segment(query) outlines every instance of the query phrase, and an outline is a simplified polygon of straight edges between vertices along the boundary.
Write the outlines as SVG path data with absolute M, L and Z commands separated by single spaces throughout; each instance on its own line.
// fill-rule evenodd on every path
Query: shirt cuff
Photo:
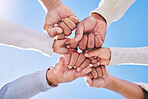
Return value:
M 49 85 L 47 81 L 46 74 L 48 69 L 46 69 L 42 71 L 38 71 L 35 76 L 34 81 L 35 85 L 38 89 L 42 91 L 46 91 L 52 88 L 53 88 L 53 87 Z
M 93 13 L 97 13 L 104 17 L 107 23 L 107 27 L 109 27 L 110 24 L 114 21 L 116 21 L 120 19 L 124 14 L 127 10 L 136 0 L 101 0 L 100 4 L 99 2 L 99 7 L 97 8 L 93 11 L 90 12 Z
M 139 82 L 133 82 L 143 88 L 144 90 L 148 92 L 148 84 Z

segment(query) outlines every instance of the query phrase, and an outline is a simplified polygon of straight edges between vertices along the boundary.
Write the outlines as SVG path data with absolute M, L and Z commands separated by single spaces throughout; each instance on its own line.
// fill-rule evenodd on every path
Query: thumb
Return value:
M 61 47 L 65 45 L 66 45 L 66 43 L 67 39 L 62 39 L 64 40 L 56 40 L 56 46 L 60 46 Z
M 62 29 L 58 27 L 53 27 L 55 28 L 51 27 L 49 27 L 46 29 L 48 34 L 52 37 L 56 36 L 58 32 L 59 33 L 62 33 L 64 31 Z
M 91 73 L 91 68 L 84 68 L 82 71 L 77 73 L 77 77 L 81 77 L 86 76 L 90 71 Z
M 80 22 L 77 26 L 75 34 L 75 38 L 74 36 L 75 40 L 76 41 L 80 41 L 82 39 L 84 30 L 84 26 L 83 22 Z
M 86 57 L 99 56 L 100 54 L 100 52 L 98 48 L 97 50 L 95 50 L 88 52 L 84 54 Z
M 64 62 L 65 62 L 63 57 L 61 57 L 55 66 L 57 70 L 58 69 L 62 69 L 60 68 L 64 67 Z
M 58 48 L 60 49 L 56 51 L 57 54 L 61 54 L 62 55 L 66 54 L 70 52 L 69 49 L 68 49 L 64 47 L 60 48 Z
M 74 38 L 70 40 L 70 44 L 71 48 L 76 48 L 78 46 L 79 42 L 80 41 L 75 41 L 75 36 Z

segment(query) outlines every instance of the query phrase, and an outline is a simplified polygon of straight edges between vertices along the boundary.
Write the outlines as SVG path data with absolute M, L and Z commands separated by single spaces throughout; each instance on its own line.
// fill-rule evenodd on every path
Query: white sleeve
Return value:
M 19 25 L 8 22 L 1 19 L 0 20 L 0 44 L 7 45 L 19 48 L 39 51 L 40 52 L 44 54 L 49 56 L 51 55 L 53 51 L 52 50 L 52 45 L 54 41 L 54 39 L 47 35 L 43 33 L 38 32 L 34 30 L 23 27 L 24 26 L 19 26 Z
M 110 65 L 114 65 L 127 64 L 131 64 L 144 65 L 148 65 L 148 47 L 141 47 L 137 48 L 110 48 L 111 52 L 111 58 L 109 66 Z
M 19 78 L 13 81 L 6 84 L 1 88 L 0 93 L 0 99 L 28 99 L 39 93 L 46 91 L 52 88 L 52 87 L 48 85 L 46 78 L 46 73 L 47 69 L 43 71 L 38 71 L 38 72 L 26 75 Z
M 135 82 L 135 84 L 137 84 L 147 91 L 148 93 L 148 84 L 147 83 Z
M 107 25 L 108 26 L 114 21 L 116 21 L 120 19 L 124 14 L 127 10 L 136 0 L 101 0 L 100 4 L 99 2 L 99 7 L 97 8 L 93 11 L 90 13 L 94 12 L 92 13 L 97 13 L 101 15 L 106 19 Z

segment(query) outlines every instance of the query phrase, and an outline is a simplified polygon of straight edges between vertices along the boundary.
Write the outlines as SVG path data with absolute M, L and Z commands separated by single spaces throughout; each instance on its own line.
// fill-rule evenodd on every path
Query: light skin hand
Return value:
M 76 25 L 79 21 L 78 19 L 72 10 L 70 9 L 61 2 L 59 1 L 61 0 L 41 0 L 42 3 L 43 1 L 43 7 L 44 5 L 47 11 L 47 14 L 46 15 L 44 24 L 43 29 L 52 37 L 54 37 L 61 34 L 62 32 L 63 34 L 62 36 L 64 39 L 65 35 L 67 36 L 71 34 L 72 30 L 74 30 L 76 26 Z M 58 36 L 57 38 L 62 39 L 60 35 L 60 38 Z
M 82 71 L 83 69 L 88 67 L 90 63 L 90 60 L 85 58 L 84 54 L 82 53 L 74 52 L 69 53 L 71 54 L 66 54 L 65 57 L 65 61 L 66 59 L 65 64 L 69 69 L 75 68 L 77 71 L 78 72 Z
M 62 40 L 56 40 L 56 38 L 53 44 L 53 48 L 52 46 L 53 50 L 53 52 L 57 53 L 58 54 L 62 55 L 66 54 L 70 52 L 70 49 L 66 47 L 66 43 L 69 39 L 66 38 Z M 75 50 L 74 48 L 73 50 Z
M 92 65 L 99 65 L 97 64 L 102 65 L 109 65 L 110 60 L 111 56 L 111 52 L 109 48 L 98 48 L 100 49 L 96 49 L 89 52 L 85 53 L 85 56 L 89 58 L 94 57 L 98 57 L 99 62 L 98 62 L 95 64 Z
M 87 46 L 90 48 L 97 47 L 97 48 L 102 46 L 103 43 L 105 39 L 107 25 L 105 20 L 101 15 L 94 13 L 93 12 L 90 16 L 80 22 L 79 23 L 77 26 L 75 34 L 74 40 L 75 41 L 71 42 L 71 47 L 74 48 L 77 46 L 73 45 L 73 43 L 77 42 L 77 45 L 82 39 L 84 34 L 88 34 L 88 44 Z M 93 39 L 90 39 L 90 37 L 93 37 Z M 83 44 L 85 45 L 87 44 Z
M 50 69 L 52 70 L 47 71 L 47 80 L 53 84 L 53 85 L 57 85 L 61 83 L 68 82 L 69 82 L 79 77 L 82 77 L 87 75 L 91 70 L 91 68 L 86 68 L 81 71 L 82 72 L 77 72 L 76 69 L 70 69 L 65 66 L 65 61 L 66 61 L 62 56 L 59 60 L 59 62 L 52 68 Z

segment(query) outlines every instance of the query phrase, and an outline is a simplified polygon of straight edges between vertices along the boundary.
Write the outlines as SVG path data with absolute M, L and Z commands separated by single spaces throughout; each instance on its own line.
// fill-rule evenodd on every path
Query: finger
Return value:
M 62 33 L 57 35 L 57 39 L 60 40 L 65 39 L 65 35 Z
M 67 36 L 69 36 L 72 32 L 70 28 L 63 22 L 60 22 L 59 25 L 63 30 L 64 34 Z
M 87 84 L 87 85 L 91 87 L 92 85 L 92 81 L 89 75 L 88 75 L 86 76 L 85 77 L 85 81 Z
M 97 48 L 102 46 L 103 42 L 101 39 L 100 35 L 98 34 L 100 33 L 96 33 L 94 34 L 95 36 L 95 47 L 97 47 Z
M 68 66 L 69 70 L 70 69 L 74 67 L 79 56 L 79 53 L 76 52 L 72 52 L 71 56 L 70 63 Z
M 63 68 L 64 64 L 63 57 L 61 57 L 55 66 L 56 66 L 57 69 L 59 69 Z
M 83 70 L 85 68 L 89 66 L 90 62 L 89 58 L 88 60 L 87 58 L 78 69 L 77 67 L 77 72 L 79 72 Z
M 70 16 L 69 19 L 71 20 L 76 24 L 80 23 L 79 22 L 79 20 L 77 16 Z
M 92 69 L 90 68 L 86 68 L 84 69 L 80 72 L 75 72 L 77 77 L 81 77 L 85 76 L 90 72 L 91 72 Z
M 94 64 L 98 62 L 98 59 L 95 59 L 91 61 L 91 64 Z
M 106 68 L 103 64 L 101 67 L 102 71 L 102 75 L 105 79 L 107 73 L 106 72 Z
M 74 30 L 76 28 L 76 24 L 71 20 L 69 18 L 65 18 L 64 21 L 67 26 L 72 30 Z
M 70 62 L 70 60 L 71 54 L 67 54 L 63 55 L 65 56 L 65 65 L 67 68 Z
M 57 48 L 59 49 L 53 52 L 57 52 L 56 53 L 61 55 L 68 54 L 70 52 L 69 49 L 68 49 L 64 47 L 60 47 L 62 48 Z
M 64 40 L 55 40 L 54 45 L 55 46 L 61 47 L 66 45 L 67 39 L 62 39 Z
M 85 59 L 85 57 L 83 53 L 80 53 L 79 57 L 74 68 L 77 68 L 82 64 Z
M 108 59 L 101 59 L 100 64 L 101 65 L 109 65 L 110 60 Z
M 98 48 L 97 50 L 94 50 L 84 54 L 87 58 L 88 57 L 98 56 L 102 53 L 101 52 Z
M 103 76 L 102 69 L 99 67 L 96 68 L 99 78 L 101 78 Z
M 93 80 L 93 77 L 91 73 L 92 72 L 88 73 L 88 74 L 91 80 L 92 78 Z
M 87 45 L 87 34 L 84 34 L 83 38 L 82 39 L 79 44 L 80 51 L 81 50 L 85 50 Z
M 94 48 L 94 35 L 95 34 L 92 33 L 88 34 L 88 40 L 87 47 L 90 49 Z
M 98 63 L 93 64 L 93 67 L 98 67 L 100 64 L 100 62 L 96 62 Z
M 74 38 L 70 40 L 70 44 L 71 48 L 76 48 L 79 43 L 79 41 L 75 41 Z
M 98 74 L 95 68 L 92 68 L 92 69 L 91 73 L 94 79 L 98 78 Z
M 91 61 L 95 59 L 94 57 L 89 57 L 89 58 Z
M 77 26 L 75 34 L 75 41 L 80 41 L 82 39 L 84 30 L 84 26 L 83 22 L 80 22 Z
M 63 30 L 61 28 L 57 27 L 53 28 L 54 27 L 49 27 L 47 28 L 47 32 L 51 37 L 55 37 L 57 34 L 58 33 L 62 32 Z

